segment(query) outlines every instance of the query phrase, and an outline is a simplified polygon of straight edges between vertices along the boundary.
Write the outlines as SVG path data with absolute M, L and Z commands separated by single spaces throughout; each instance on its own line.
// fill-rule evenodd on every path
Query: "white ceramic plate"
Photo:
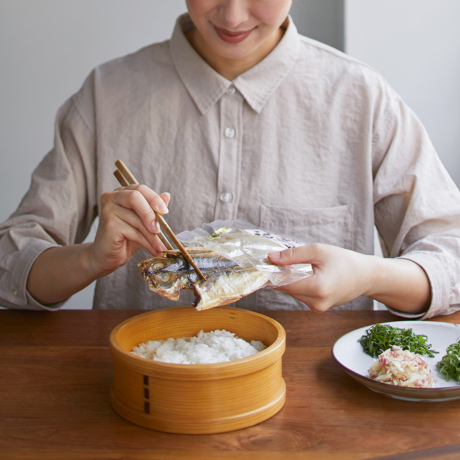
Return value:
M 423 334 L 427 336 L 427 343 L 432 345 L 432 349 L 439 352 L 432 358 L 425 355 L 423 357 L 427 362 L 436 380 L 435 387 L 430 389 L 401 387 L 383 383 L 368 378 L 368 369 L 376 359 L 364 353 L 362 345 L 358 341 L 372 325 L 357 329 L 342 336 L 334 345 L 332 349 L 332 354 L 337 363 L 353 378 L 375 392 L 394 398 L 410 401 L 429 401 L 433 402 L 460 399 L 460 383 L 453 380 L 448 382 L 444 380 L 436 369 L 436 363 L 445 355 L 447 346 L 456 342 L 460 336 L 460 325 L 440 322 L 420 321 L 399 321 L 395 322 L 381 323 L 404 329 L 411 328 L 416 335 Z

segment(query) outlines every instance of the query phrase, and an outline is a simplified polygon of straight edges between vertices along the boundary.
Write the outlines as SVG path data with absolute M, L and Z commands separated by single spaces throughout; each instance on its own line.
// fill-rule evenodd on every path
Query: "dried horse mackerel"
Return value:
M 199 310 L 203 310 L 232 303 L 264 286 L 268 281 L 267 276 L 254 268 L 244 269 L 234 262 L 207 248 L 195 247 L 197 248 L 187 248 L 187 252 L 191 255 L 200 270 L 204 273 L 206 280 L 201 279 L 194 270 L 178 251 L 170 250 L 163 252 L 162 256 L 148 259 L 138 264 L 144 280 L 147 282 L 151 291 L 171 300 L 178 300 L 181 289 L 193 290 L 195 295 L 194 306 Z

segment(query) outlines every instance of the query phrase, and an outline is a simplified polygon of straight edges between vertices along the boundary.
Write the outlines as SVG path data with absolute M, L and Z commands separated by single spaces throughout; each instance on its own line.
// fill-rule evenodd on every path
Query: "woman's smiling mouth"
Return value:
M 251 33 L 253 29 L 248 30 L 244 31 L 230 31 L 214 26 L 216 32 L 220 39 L 228 43 L 232 44 L 236 44 L 241 42 L 245 40 Z

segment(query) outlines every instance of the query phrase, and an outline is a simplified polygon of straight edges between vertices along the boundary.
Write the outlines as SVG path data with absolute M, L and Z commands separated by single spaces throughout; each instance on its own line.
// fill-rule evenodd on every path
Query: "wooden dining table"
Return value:
M 283 356 L 283 375 L 288 390 L 285 405 L 276 415 L 257 425 L 236 431 L 209 435 L 184 435 L 158 432 L 134 425 L 116 414 L 110 404 L 110 389 L 113 377 L 113 362 L 109 348 L 109 334 L 116 325 L 141 311 L 64 310 L 53 312 L 19 311 L 0 309 L 0 460 L 45 459 L 49 460 L 96 459 L 284 459 L 460 459 L 460 400 L 441 402 L 413 402 L 398 400 L 374 392 L 348 376 L 332 357 L 331 348 L 341 336 L 352 330 L 377 323 L 402 319 L 384 311 L 330 311 L 320 314 L 307 311 L 262 311 L 282 324 L 286 331 L 286 350 Z M 460 323 L 460 312 L 450 316 L 439 317 L 431 320 Z

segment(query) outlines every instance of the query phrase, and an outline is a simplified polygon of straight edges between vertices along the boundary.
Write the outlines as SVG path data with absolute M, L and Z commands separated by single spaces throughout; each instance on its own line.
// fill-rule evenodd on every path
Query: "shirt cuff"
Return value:
M 36 239 L 30 242 L 18 252 L 15 255 L 15 260 L 11 267 L 9 276 L 10 278 L 9 287 L 5 295 L 6 304 L 4 306 L 8 308 L 34 310 L 44 310 L 51 311 L 59 309 L 65 302 L 61 302 L 50 305 L 44 305 L 36 301 L 27 290 L 26 286 L 29 273 L 32 266 L 38 256 L 46 250 L 57 245 L 48 241 Z
M 425 272 L 429 280 L 431 289 L 431 303 L 429 307 L 425 312 L 419 313 L 405 313 L 388 307 L 390 312 L 401 317 L 415 319 L 427 319 L 435 316 L 444 315 L 448 313 L 450 285 L 450 281 L 451 275 L 448 271 L 448 267 L 440 260 L 435 253 L 429 253 L 421 252 L 413 252 L 406 254 L 399 258 L 410 260 L 420 266 Z

